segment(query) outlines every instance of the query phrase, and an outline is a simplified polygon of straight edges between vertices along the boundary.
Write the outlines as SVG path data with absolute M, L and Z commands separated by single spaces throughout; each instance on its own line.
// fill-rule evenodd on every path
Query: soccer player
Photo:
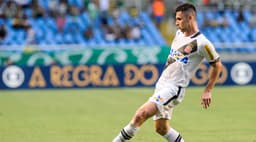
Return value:
M 196 10 L 195 6 L 189 3 L 183 3 L 177 7 L 175 12 L 176 16 L 176 25 L 179 30 L 177 30 L 176 35 L 171 46 L 170 53 L 167 60 L 165 68 L 162 73 L 156 85 L 155 91 L 152 97 L 148 98 L 150 99 L 140 107 L 138 109 L 128 125 L 125 126 L 118 135 L 114 138 L 113 142 L 124 142 L 131 139 L 136 133 L 144 122 L 149 118 L 153 116 L 156 132 L 162 136 L 169 142 L 184 142 L 183 136 L 173 128 L 169 124 L 169 120 L 171 119 L 173 108 L 182 101 L 185 95 L 185 90 L 188 85 L 191 78 L 193 74 L 196 70 L 200 63 L 205 59 L 209 62 L 213 69 L 208 82 L 202 94 L 201 98 L 201 102 L 202 106 L 206 109 L 210 106 L 211 102 L 211 91 L 215 85 L 216 81 L 218 78 L 222 68 L 220 58 L 213 45 L 199 30 L 196 20 Z

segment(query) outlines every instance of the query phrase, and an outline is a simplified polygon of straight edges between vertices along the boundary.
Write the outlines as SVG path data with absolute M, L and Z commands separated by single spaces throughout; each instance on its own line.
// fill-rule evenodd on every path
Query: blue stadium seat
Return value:
M 151 38 L 147 32 L 146 30 L 142 30 L 141 33 L 142 31 L 142 36 L 143 40 L 148 44 L 146 45 L 151 45 L 149 46 L 153 45 L 154 45 L 154 44 Z
M 251 38 L 253 42 L 256 42 L 256 28 L 255 28 L 251 31 L 250 36 L 251 34 Z
M 48 9 L 48 1 L 50 0 L 38 0 L 39 5 L 43 7 L 44 9 Z
M 126 11 L 121 12 L 117 20 L 121 26 L 130 25 L 135 25 L 140 22 L 145 23 L 141 30 L 142 38 L 138 40 L 128 40 L 128 39 L 110 42 L 107 42 L 104 38 L 104 32 L 101 30 L 99 17 L 92 21 L 85 10 L 76 17 L 73 17 L 69 15 L 66 15 L 66 21 L 63 33 L 59 33 L 56 23 L 55 19 L 52 17 L 47 17 L 34 19 L 32 16 L 32 10 L 26 7 L 25 12 L 28 17 L 29 22 L 35 30 L 36 34 L 36 39 L 38 42 L 38 44 L 69 44 L 98 45 L 122 45 L 126 44 L 131 45 L 144 45 L 148 46 L 157 45 L 165 45 L 166 42 L 159 31 L 154 24 L 148 13 L 144 12 L 140 12 L 139 16 L 135 18 L 130 16 L 128 12 Z M 228 21 L 229 25 L 228 27 L 205 28 L 201 30 L 211 41 L 215 43 L 220 42 L 256 42 L 256 30 L 248 26 L 248 20 L 252 13 L 248 10 L 243 11 L 246 21 L 239 24 L 236 20 L 236 16 L 238 15 L 238 11 L 226 9 L 224 13 Z M 4 20 L 0 18 L 0 22 L 4 23 L 8 30 L 8 34 L 5 40 L 0 44 L 9 45 L 26 44 L 26 34 L 24 30 L 16 30 L 11 27 L 12 23 L 11 19 Z M 217 19 L 221 18 L 221 14 L 215 11 L 206 10 L 206 12 L 198 11 L 197 17 L 199 26 L 201 26 L 203 22 L 205 16 L 211 19 Z M 93 26 L 94 35 L 93 39 L 88 40 L 83 37 L 82 32 L 89 26 Z M 84 0 L 68 0 L 68 3 L 72 5 L 78 6 L 80 9 L 83 8 Z M 47 10 L 48 8 L 49 0 L 38 0 L 40 5 Z M 108 17 L 108 23 L 113 24 L 114 22 L 111 17 Z M 243 48 L 234 49 L 243 52 L 248 52 Z M 247 50 L 252 52 L 252 49 Z M 234 51 L 232 49 L 227 49 L 230 50 Z
M 74 40 L 72 34 L 64 34 L 64 38 L 63 39 L 65 44 L 73 44 L 74 42 Z
M 82 8 L 83 6 L 83 0 L 68 0 L 68 3 L 71 5 L 78 6 L 76 7 Z

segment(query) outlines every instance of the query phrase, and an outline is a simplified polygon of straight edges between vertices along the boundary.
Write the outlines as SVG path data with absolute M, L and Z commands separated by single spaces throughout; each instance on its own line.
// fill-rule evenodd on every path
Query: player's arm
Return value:
M 219 75 L 221 71 L 222 67 L 222 63 L 221 63 L 219 54 L 216 51 L 212 43 L 207 40 L 207 41 L 203 43 L 200 49 L 200 52 L 203 57 L 209 62 L 213 69 L 208 81 L 208 82 L 202 95 L 201 100 L 201 104 L 202 104 L 204 108 L 208 108 L 210 106 L 211 100 L 211 91 L 215 85 L 216 82 L 219 77 Z
M 222 64 L 219 58 L 215 61 L 216 62 L 211 63 L 212 69 L 213 67 L 212 73 L 211 73 L 207 84 L 204 91 L 201 99 L 201 103 L 206 110 L 210 105 L 211 101 L 211 91 L 214 87 L 222 69 Z

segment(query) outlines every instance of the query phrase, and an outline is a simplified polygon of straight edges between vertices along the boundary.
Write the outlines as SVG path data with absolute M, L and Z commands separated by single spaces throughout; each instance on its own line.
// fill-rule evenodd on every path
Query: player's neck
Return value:
M 188 30 L 184 32 L 184 35 L 187 37 L 191 36 L 199 32 L 199 30 L 197 26 L 192 26 L 192 27 L 188 29 Z
M 184 35 L 187 37 L 193 36 L 195 34 L 199 32 L 199 30 L 192 30 L 194 31 L 190 31 L 184 32 Z

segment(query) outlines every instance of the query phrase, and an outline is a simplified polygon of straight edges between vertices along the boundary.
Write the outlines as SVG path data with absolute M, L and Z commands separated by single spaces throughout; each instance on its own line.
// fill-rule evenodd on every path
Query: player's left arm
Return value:
M 208 81 L 208 82 L 201 97 L 201 103 L 203 106 L 203 108 L 207 108 L 210 106 L 212 98 L 211 96 L 211 92 L 215 85 L 217 80 L 218 80 L 220 73 L 222 69 L 222 65 L 219 54 L 216 51 L 212 43 L 208 41 L 207 40 L 200 49 L 200 51 L 201 55 L 205 57 L 205 59 L 209 62 L 213 69 Z
M 211 73 L 207 84 L 201 98 L 201 104 L 204 106 L 202 107 L 206 109 L 210 106 L 212 98 L 211 97 L 211 91 L 214 87 L 216 83 L 217 79 L 218 80 L 220 73 L 222 69 L 222 64 L 219 58 L 215 61 L 216 62 L 211 63 L 212 69 L 213 67 L 212 73 Z

